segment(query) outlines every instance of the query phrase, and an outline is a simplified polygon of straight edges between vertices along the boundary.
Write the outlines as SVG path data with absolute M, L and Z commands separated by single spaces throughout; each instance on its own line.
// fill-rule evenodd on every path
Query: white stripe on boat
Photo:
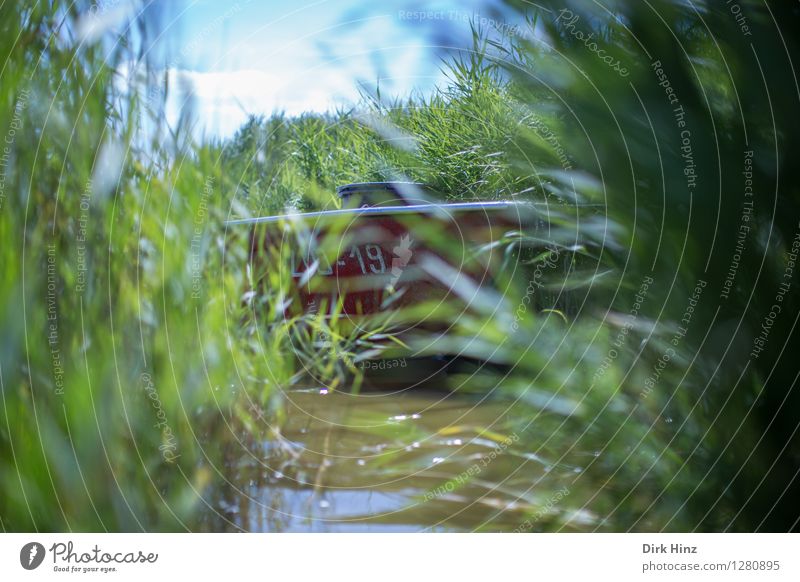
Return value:
M 487 201 L 485 202 L 463 202 L 436 204 L 436 203 L 412 205 L 365 207 L 298 213 L 254 218 L 238 219 L 226 221 L 226 225 L 232 225 L 266 223 L 295 220 L 309 218 L 318 218 L 351 214 L 362 215 L 402 214 L 411 213 L 442 213 L 447 214 L 451 211 L 461 211 L 477 209 L 485 210 L 519 208 L 533 209 L 535 205 L 529 202 L 503 201 Z

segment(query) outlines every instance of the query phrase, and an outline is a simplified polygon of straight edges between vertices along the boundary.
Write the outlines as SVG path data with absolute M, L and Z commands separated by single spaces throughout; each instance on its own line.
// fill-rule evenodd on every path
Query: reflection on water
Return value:
M 564 511 L 552 498 L 554 491 L 566 492 L 582 470 L 577 464 L 555 463 L 544 447 L 534 452 L 530 450 L 533 412 L 514 402 L 492 402 L 450 393 L 414 392 L 354 395 L 309 388 L 285 394 L 283 418 L 264 430 L 263 437 L 245 445 L 239 443 L 226 454 L 226 485 L 215 494 L 214 511 L 205 516 L 201 527 L 208 529 L 242 529 L 250 531 L 435 531 L 470 530 L 511 531 L 528 520 L 529 529 L 537 530 L 536 518 Z M 584 516 L 572 516 L 571 528 L 579 527 Z

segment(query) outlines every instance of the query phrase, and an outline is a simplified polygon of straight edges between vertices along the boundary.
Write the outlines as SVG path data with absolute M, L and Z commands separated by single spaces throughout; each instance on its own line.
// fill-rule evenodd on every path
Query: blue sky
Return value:
M 469 20 L 477 15 L 490 25 L 503 21 L 492 9 L 493 0 L 384 1 L 340 0 L 235 0 L 231 3 L 206 0 L 186 0 L 165 13 L 167 65 L 172 87 L 183 87 L 183 92 L 174 93 L 169 104 L 169 116 L 174 118 L 182 108 L 187 91 L 193 95 L 197 130 L 208 135 L 230 136 L 249 114 L 269 114 L 280 109 L 289 114 L 329 110 L 357 102 L 359 84 L 372 91 L 379 82 L 382 95 L 404 96 L 414 91 L 426 93 L 442 82 L 441 57 L 454 47 L 469 45 Z

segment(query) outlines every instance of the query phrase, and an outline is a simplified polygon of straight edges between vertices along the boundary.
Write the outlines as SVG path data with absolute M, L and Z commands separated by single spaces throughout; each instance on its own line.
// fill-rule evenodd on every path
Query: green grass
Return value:
M 185 120 L 168 129 L 158 91 L 158 67 L 139 55 L 160 28 L 154 15 L 136 21 L 137 30 L 82 43 L 71 31 L 87 7 L 55 1 L 32 9 L 8 2 L 0 6 L 0 129 L 11 135 L 0 207 L 0 296 L 4 336 L 0 357 L 0 522 L 5 530 L 181 530 L 194 527 L 228 468 L 225 455 L 242 433 L 258 434 L 261 414 L 275 414 L 275 393 L 303 381 L 304 365 L 335 388 L 359 372 L 353 361 L 369 346 L 333 322 L 311 318 L 283 321 L 283 301 L 289 296 L 277 270 L 248 274 L 246 234 L 224 227 L 224 219 L 336 206 L 335 187 L 349 182 L 402 179 L 426 182 L 445 199 L 517 199 L 545 203 L 552 230 L 543 241 L 536 232 L 510 233 L 503 243 L 509 260 L 525 262 L 515 277 L 497 277 L 503 294 L 459 317 L 459 304 L 444 305 L 431 315 L 454 326 L 430 352 L 487 354 L 511 370 L 451 377 L 451 390 L 524 402 L 529 415 L 512 418 L 506 431 L 525 435 L 518 452 L 541 451 L 568 464 L 576 452 L 600 451 L 560 503 L 564 514 L 587 508 L 595 518 L 590 527 L 608 530 L 785 530 L 796 526 L 797 458 L 796 321 L 796 273 L 764 354 L 747 356 L 783 278 L 798 223 L 796 93 L 786 56 L 798 56 L 795 39 L 776 35 L 767 11 L 755 3 L 740 2 L 752 15 L 754 54 L 723 7 L 695 12 L 678 2 L 616 4 L 621 20 L 600 9 L 580 15 L 631 73 L 624 81 L 555 20 L 556 2 L 530 18 L 552 38 L 552 49 L 519 37 L 475 32 L 474 46 L 444 63 L 451 82 L 436 94 L 388 102 L 375 93 L 350 112 L 251 118 L 230 141 L 194 144 Z M 741 218 L 743 150 L 754 150 L 753 174 L 759 197 L 736 281 L 727 298 L 720 299 Z M 660 59 L 686 112 L 698 175 L 696 189 L 688 189 L 674 113 L 649 64 Z M 547 274 L 545 310 L 518 310 L 547 243 L 557 245 L 572 268 Z M 529 500 L 519 522 L 536 516 L 564 484 L 544 482 Z M 707 283 L 686 334 L 675 336 L 699 278 Z M 132 61 L 151 74 L 131 86 L 117 76 Z M 676 350 L 649 393 L 642 390 L 669 348 Z M 797 21 L 793 8 L 771 3 L 778 24 Z M 629 317 L 646 278 L 654 280 L 634 319 Z M 425 243 L 451 253 L 449 242 L 431 234 Z M 561 521 L 537 520 L 538 528 L 559 528 Z M 408 353 L 399 345 L 387 355 Z

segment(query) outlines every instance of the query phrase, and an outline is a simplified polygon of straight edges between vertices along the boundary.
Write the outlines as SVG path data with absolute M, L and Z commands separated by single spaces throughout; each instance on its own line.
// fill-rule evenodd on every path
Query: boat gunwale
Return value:
M 229 220 L 225 222 L 225 226 L 230 226 L 291 221 L 310 218 L 321 218 L 351 215 L 362 216 L 425 213 L 434 213 L 454 211 L 464 211 L 481 209 L 490 210 L 499 210 L 515 208 L 533 209 L 537 206 L 548 206 L 548 203 L 535 203 L 524 201 L 474 201 L 472 202 L 432 203 L 409 205 L 378 206 L 350 208 L 308 212 L 302 212 L 270 216 Z

